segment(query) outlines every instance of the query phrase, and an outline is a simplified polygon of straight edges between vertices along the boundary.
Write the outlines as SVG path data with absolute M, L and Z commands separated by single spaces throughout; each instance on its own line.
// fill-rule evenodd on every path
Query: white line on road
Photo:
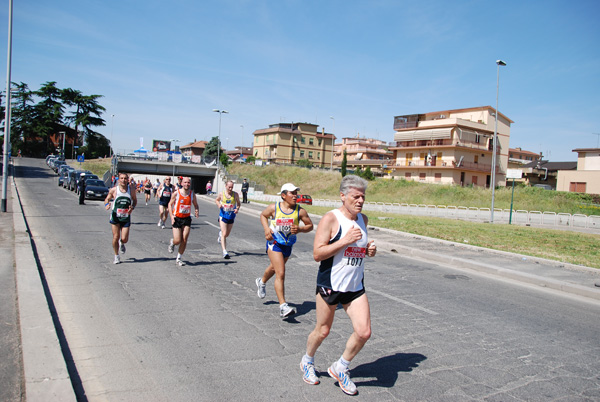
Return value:
M 436 315 L 440 314 L 436 312 L 410 302 L 379 291 L 369 288 L 368 292 L 377 294 L 387 298 L 391 300 L 399 302 L 414 308 L 432 315 Z
M 220 227 L 208 221 L 203 221 L 207 224 L 215 228 L 220 230 Z

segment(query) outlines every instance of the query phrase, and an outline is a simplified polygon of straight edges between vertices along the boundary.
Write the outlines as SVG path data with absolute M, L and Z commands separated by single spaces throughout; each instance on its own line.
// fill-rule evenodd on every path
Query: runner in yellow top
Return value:
M 220 231 L 218 237 L 218 241 L 221 245 L 224 259 L 231 259 L 226 249 L 226 238 L 230 235 L 234 222 L 236 214 L 238 213 L 241 205 L 239 195 L 233 191 L 234 184 L 231 180 L 226 183 L 224 191 L 218 195 L 215 202 L 219 209 L 219 217 L 218 219 L 220 227 Z
M 274 275 L 276 276 L 274 286 L 280 306 L 280 317 L 285 318 L 296 313 L 296 309 L 289 306 L 285 299 L 285 265 L 292 251 L 292 247 L 296 240 L 296 234 L 302 232 L 306 233 L 312 231 L 313 224 L 306 210 L 296 204 L 296 199 L 299 188 L 291 183 L 286 183 L 281 188 L 280 193 L 282 200 L 274 204 L 269 205 L 261 214 L 260 218 L 263 226 L 267 243 L 266 247 L 270 262 L 261 279 L 256 277 L 257 293 L 260 298 L 264 298 L 266 294 L 265 283 Z M 299 226 L 299 221 L 303 222 L 304 226 Z

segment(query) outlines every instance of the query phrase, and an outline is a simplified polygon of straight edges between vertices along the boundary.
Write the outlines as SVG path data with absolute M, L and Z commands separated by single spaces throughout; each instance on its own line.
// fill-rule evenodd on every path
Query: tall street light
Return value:
M 244 141 L 243 137 L 244 131 L 244 126 L 242 125 L 240 125 L 242 133 L 241 140 L 242 146 L 242 150 L 243 152 L 244 145 Z
M 221 125 L 221 118 L 223 113 L 228 114 L 229 112 L 225 110 L 214 109 L 211 111 L 218 113 L 219 113 L 219 122 L 218 141 L 218 150 L 217 148 L 218 153 L 216 167 L 217 165 L 217 178 L 218 176 L 219 171 L 220 155 L 220 145 Z
M 334 148 L 334 142 L 335 124 L 335 118 L 332 116 L 329 118 L 333 120 L 333 124 L 332 143 L 332 147 L 330 160 L 331 162 L 330 169 L 331 171 L 333 170 L 333 166 Z
M 113 135 L 114 123 L 114 119 L 115 115 L 113 113 L 111 116 L 111 129 L 110 146 L 110 156 L 112 159 L 113 149 Z
M 172 155 L 173 173 L 173 182 L 174 184 L 176 180 L 175 177 L 175 166 L 174 155 L 173 155 Z M 181 142 L 180 140 L 176 139 L 171 139 L 170 141 L 175 144 L 173 150 L 174 148 L 173 154 L 177 146 L 176 147 L 176 143 Z
M 495 196 L 496 174 L 497 142 L 498 114 L 498 105 L 499 83 L 499 74 L 500 66 L 506 66 L 505 62 L 501 60 L 496 60 L 497 68 L 497 93 L 496 97 L 495 120 L 495 127 L 493 139 L 493 152 L 492 159 L 491 178 L 492 194 L 491 209 L 491 213 L 490 222 L 493 223 L 494 221 L 494 206 Z
M 6 97 L 4 136 L 4 141 L 3 160 L 2 164 L 3 168 L 2 172 L 2 196 L 0 204 L 1 212 L 7 212 L 8 170 L 8 159 L 10 143 L 11 110 L 11 76 L 12 54 L 12 28 L 13 6 L 13 1 L 9 0 L 8 21 L 7 72 L 6 86 L 7 90 Z

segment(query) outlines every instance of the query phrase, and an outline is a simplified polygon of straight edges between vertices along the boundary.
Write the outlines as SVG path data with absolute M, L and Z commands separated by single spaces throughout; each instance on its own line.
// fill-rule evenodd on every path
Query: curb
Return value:
M 36 259 L 32 249 L 31 239 L 26 222 L 14 177 L 10 184 L 13 186 L 12 197 L 14 236 L 15 268 L 16 272 L 18 307 L 20 324 L 25 393 L 27 401 L 33 402 L 40 401 L 76 401 L 76 397 L 68 371 L 45 294 Z

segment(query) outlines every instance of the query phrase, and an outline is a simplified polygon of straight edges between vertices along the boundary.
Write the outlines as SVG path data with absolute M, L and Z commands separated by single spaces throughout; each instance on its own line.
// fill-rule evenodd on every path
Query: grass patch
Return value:
M 378 213 L 374 211 L 365 211 L 370 225 L 460 243 L 509 252 L 544 258 L 567 263 L 582 265 L 595 268 L 600 268 L 600 235 L 566 231 L 501 224 L 480 223 L 449 219 L 385 213 Z M 327 207 L 309 206 L 304 206 L 309 213 L 321 215 L 332 209 Z M 378 220 L 377 217 L 386 217 L 386 220 Z

